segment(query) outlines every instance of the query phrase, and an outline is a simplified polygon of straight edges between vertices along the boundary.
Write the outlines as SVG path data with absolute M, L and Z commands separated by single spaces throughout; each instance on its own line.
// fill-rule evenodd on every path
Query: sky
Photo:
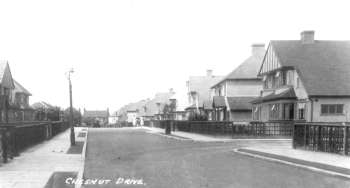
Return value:
M 128 103 L 152 97 L 158 92 L 164 92 L 172 88 L 178 92 L 185 92 L 188 76 L 205 76 L 207 69 L 212 69 L 214 75 L 226 75 L 250 56 L 252 43 L 264 43 L 268 45 L 269 40 L 298 40 L 302 30 L 315 30 L 315 40 L 350 40 L 349 10 L 350 4 L 345 1 L 318 1 L 246 0 L 242 1 L 222 0 L 62 0 L 58 1 L 46 0 L 14 0 L 4 1 L 0 0 L 0 60 L 8 60 L 13 77 L 32 93 L 30 103 L 42 101 L 65 108 L 69 106 L 68 80 L 65 73 L 72 68 L 76 71 L 72 74 L 73 92 L 73 106 L 90 110 L 103 110 L 107 108 L 113 111 Z

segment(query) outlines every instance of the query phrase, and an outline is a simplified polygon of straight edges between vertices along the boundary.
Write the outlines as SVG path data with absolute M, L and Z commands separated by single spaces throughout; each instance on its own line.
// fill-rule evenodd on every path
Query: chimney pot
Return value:
M 309 44 L 314 43 L 314 31 L 310 30 L 309 31 L 305 31 L 301 32 L 301 42 L 304 44 Z

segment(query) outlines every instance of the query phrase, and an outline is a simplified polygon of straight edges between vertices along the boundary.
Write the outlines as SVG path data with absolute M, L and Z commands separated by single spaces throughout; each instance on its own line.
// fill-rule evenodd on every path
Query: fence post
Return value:
M 7 163 L 7 158 L 8 146 L 8 142 L 6 140 L 6 130 L 0 132 L 1 139 L 0 143 L 1 141 L 1 148 L 2 152 L 1 153 L 2 161 L 3 163 Z
M 348 155 L 348 136 L 349 138 L 348 131 L 349 127 L 344 124 L 345 125 L 344 128 L 344 132 L 343 136 L 344 134 L 343 141 L 344 155 Z
M 292 137 L 293 135 L 292 140 L 293 138 L 292 143 L 292 148 L 295 149 L 296 149 L 296 135 L 295 128 L 296 130 L 296 125 L 297 124 L 293 123 L 292 128 Z
M 317 126 L 317 151 L 320 151 L 321 150 L 322 142 L 322 135 L 321 137 L 322 133 L 322 128 L 319 124 L 319 126 Z

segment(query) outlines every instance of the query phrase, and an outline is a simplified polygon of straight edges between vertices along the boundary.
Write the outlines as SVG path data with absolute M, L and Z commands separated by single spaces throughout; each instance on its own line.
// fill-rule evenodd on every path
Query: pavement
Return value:
M 70 131 L 69 129 L 64 132 L 57 135 L 51 139 L 29 148 L 19 154 L 21 155 L 17 157 L 5 164 L 0 164 L 0 188 L 37 188 L 44 187 L 51 175 L 55 172 L 65 171 L 66 172 L 77 172 L 82 174 L 84 163 L 84 156 L 80 154 L 66 154 L 66 153 L 70 147 Z M 84 131 L 79 127 L 75 128 L 76 141 L 85 141 L 86 137 L 78 137 L 78 133 Z
M 83 185 L 84 188 L 95 187 L 153 187 L 157 188 L 170 187 L 241 187 L 245 188 L 257 187 L 261 188 L 280 187 L 295 187 L 299 188 L 314 187 L 322 188 L 335 187 L 350 187 L 350 182 L 348 178 L 321 173 L 310 170 L 276 162 L 248 156 L 242 154 L 234 151 L 235 149 L 256 147 L 261 148 L 277 147 L 279 145 L 283 145 L 287 146 L 286 141 L 276 140 L 240 140 L 229 142 L 202 142 L 189 139 L 183 139 L 176 136 L 166 136 L 160 133 L 155 133 L 147 129 L 140 128 L 106 129 L 101 128 L 97 129 L 89 129 L 88 143 L 86 151 L 84 178 L 88 180 L 105 180 L 105 184 L 99 185 L 88 183 Z M 137 182 L 137 184 L 131 184 L 131 182 Z

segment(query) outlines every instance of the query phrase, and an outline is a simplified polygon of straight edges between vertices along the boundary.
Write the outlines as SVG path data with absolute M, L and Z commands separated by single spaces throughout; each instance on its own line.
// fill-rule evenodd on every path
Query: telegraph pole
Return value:
M 69 120 L 70 126 L 70 138 L 71 146 L 75 145 L 75 140 L 74 125 L 73 121 L 74 121 L 73 111 L 72 98 L 72 90 L 71 77 L 71 73 L 75 72 L 73 70 L 72 68 L 68 73 L 69 87 L 70 106 L 70 122 Z

